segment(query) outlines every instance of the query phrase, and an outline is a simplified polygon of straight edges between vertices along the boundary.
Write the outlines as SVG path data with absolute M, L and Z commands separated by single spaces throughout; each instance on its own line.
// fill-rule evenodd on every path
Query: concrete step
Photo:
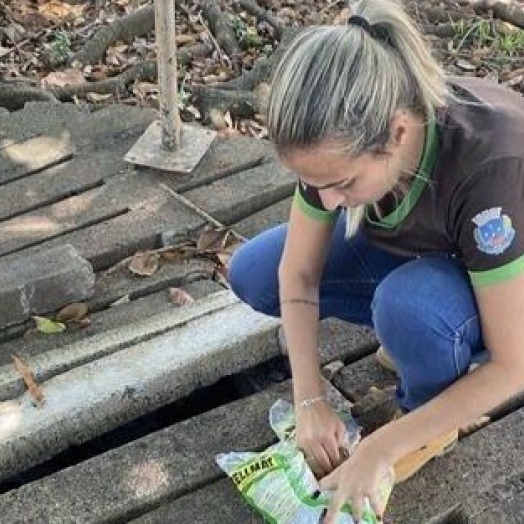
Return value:
M 127 326 L 100 334 L 68 347 L 36 356 L 27 362 L 39 380 L 45 397 L 45 405 L 39 409 L 34 406 L 28 393 L 0 404 L 1 421 L 0 436 L 0 478 L 4 479 L 52 457 L 72 445 L 84 442 L 164 405 L 184 397 L 200 387 L 214 383 L 220 378 L 254 366 L 280 354 L 276 334 L 278 321 L 255 313 L 227 292 L 216 294 L 174 312 L 169 311 Z M 0 376 L 1 389 L 4 399 L 20 393 L 21 382 L 12 369 L 4 367 Z

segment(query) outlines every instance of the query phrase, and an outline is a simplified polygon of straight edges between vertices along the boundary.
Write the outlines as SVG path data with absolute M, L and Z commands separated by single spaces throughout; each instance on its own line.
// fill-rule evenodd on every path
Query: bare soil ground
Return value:
M 5 0 L 0 6 L 0 106 L 14 111 L 30 100 L 52 100 L 73 102 L 89 111 L 117 102 L 133 105 L 158 107 L 158 95 L 154 30 L 154 10 L 152 2 L 147 0 L 128 0 L 80 2 L 76 0 Z M 197 120 L 229 134 L 241 133 L 265 138 L 263 102 L 272 68 L 289 40 L 301 26 L 315 24 L 344 24 L 349 14 L 347 1 L 317 0 L 176 0 L 180 107 L 184 121 Z M 435 53 L 450 73 L 486 77 L 524 93 L 524 3 L 462 0 L 420 1 L 405 0 L 404 5 L 432 43 Z

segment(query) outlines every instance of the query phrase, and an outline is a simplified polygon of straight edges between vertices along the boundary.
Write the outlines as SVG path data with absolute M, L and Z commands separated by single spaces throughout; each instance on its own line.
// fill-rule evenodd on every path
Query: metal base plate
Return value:
M 192 125 L 182 124 L 182 143 L 180 148 L 172 152 L 161 148 L 161 125 L 160 120 L 152 123 L 124 158 L 127 162 L 135 164 L 178 173 L 191 173 L 210 147 L 216 135 L 215 131 Z

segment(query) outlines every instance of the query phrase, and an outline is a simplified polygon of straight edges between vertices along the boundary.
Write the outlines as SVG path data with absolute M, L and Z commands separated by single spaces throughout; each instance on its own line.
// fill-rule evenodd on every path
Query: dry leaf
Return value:
M 86 95 L 86 99 L 90 102 L 95 103 L 99 103 L 107 100 L 111 98 L 112 98 L 113 94 L 112 93 L 104 94 L 100 94 L 92 92 L 88 92 Z
M 13 355 L 14 366 L 16 370 L 22 378 L 30 394 L 35 401 L 38 406 L 41 406 L 44 400 L 44 396 L 42 390 L 38 384 L 37 384 L 32 371 L 16 356 Z
M 201 233 L 197 241 L 197 251 L 209 251 L 216 252 L 224 250 L 227 245 L 228 239 L 232 232 L 226 228 L 215 228 L 212 226 L 206 226 Z
M 78 323 L 86 317 L 88 312 L 88 308 L 87 304 L 83 303 L 72 303 L 59 311 L 55 318 L 58 322 L 76 322 Z
M 192 303 L 195 301 L 191 295 L 184 290 L 179 288 L 169 288 L 169 294 L 171 302 L 176 305 L 181 306 Z
M 120 305 L 129 303 L 131 300 L 130 301 L 130 296 L 131 295 L 127 294 L 118 299 L 110 304 L 110 307 L 118 306 Z
M 75 68 L 72 68 L 57 72 L 52 72 L 45 77 L 41 81 L 43 86 L 52 86 L 63 87 L 69 85 L 74 85 L 83 84 L 85 80 L 81 70 Z
M 64 324 L 45 317 L 35 316 L 31 317 L 36 321 L 36 329 L 40 332 L 46 334 L 51 334 L 60 333 L 66 330 L 66 326 Z
M 38 6 L 38 11 L 45 16 L 50 19 L 57 21 L 62 18 L 66 18 L 73 15 L 73 6 L 61 1 L 55 0 L 47 0 L 46 2 Z M 78 7 L 76 12 L 79 14 Z
M 128 267 L 130 271 L 134 274 L 145 277 L 150 277 L 154 275 L 157 271 L 159 267 L 159 257 L 157 253 L 151 252 L 141 252 L 134 255 Z

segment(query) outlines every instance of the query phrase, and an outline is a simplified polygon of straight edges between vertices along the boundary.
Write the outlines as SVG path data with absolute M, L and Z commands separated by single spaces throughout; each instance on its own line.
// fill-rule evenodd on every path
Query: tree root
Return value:
M 84 65 L 92 65 L 102 60 L 108 48 L 115 43 L 120 40 L 131 43 L 135 37 L 144 36 L 154 29 L 154 5 L 148 5 L 135 11 L 124 17 L 115 20 L 114 22 L 99 29 L 80 51 L 74 55 L 73 62 L 78 62 Z
M 11 111 L 22 109 L 27 102 L 34 101 L 41 101 L 58 103 L 59 101 L 53 94 L 44 90 L 23 84 L 17 83 L 4 83 L 0 82 L 0 107 L 3 107 Z
M 202 14 L 208 23 L 211 31 L 215 37 L 218 44 L 225 52 L 231 61 L 234 68 L 238 69 L 239 65 L 238 60 L 241 50 L 236 37 L 228 20 L 228 15 L 223 13 L 215 0 L 204 0 L 202 7 Z
M 524 8 L 521 2 L 511 1 L 483 0 L 460 0 L 461 5 L 469 5 L 473 7 L 477 13 L 484 14 L 488 11 L 492 11 L 494 16 L 519 28 L 524 29 Z
M 124 97 L 130 84 L 135 81 L 143 81 L 154 82 L 157 77 L 157 66 L 156 61 L 145 61 L 133 66 L 119 75 L 108 79 L 96 82 L 89 82 L 79 85 L 51 86 L 47 89 L 60 101 L 71 101 L 75 96 L 82 97 L 89 93 L 106 94 L 114 94 L 118 96 Z
M 258 21 L 263 21 L 267 23 L 274 31 L 275 37 L 279 40 L 281 40 L 284 28 L 282 24 L 267 11 L 261 7 L 253 0 L 237 0 L 240 7 L 250 14 L 256 17 Z
M 269 57 L 262 57 L 257 60 L 251 70 L 245 71 L 238 77 L 215 86 L 223 90 L 253 90 L 259 83 L 269 81 L 273 70 L 280 61 L 291 41 L 299 32 L 301 28 L 289 28 L 285 27 L 282 32 L 282 37 L 279 44 Z
M 252 118 L 255 114 L 260 113 L 263 107 L 262 101 L 258 98 L 257 94 L 251 91 L 242 91 L 238 90 L 234 91 L 224 90 L 210 87 L 198 86 L 188 86 L 187 89 L 192 93 L 192 102 L 200 111 L 204 119 L 204 123 L 209 123 L 211 120 L 211 111 L 217 110 L 223 113 L 228 112 L 238 118 Z
M 97 82 L 88 82 L 83 84 L 66 86 L 62 87 L 50 86 L 47 90 L 60 101 L 71 101 L 75 96 L 82 97 L 88 93 L 105 94 L 112 94 L 123 97 L 126 93 L 130 84 L 134 82 L 155 82 L 157 79 L 157 65 L 156 61 L 151 60 L 141 62 L 133 66 L 119 75 Z M 187 46 L 179 50 L 177 57 L 179 64 L 183 66 L 188 64 L 195 58 L 209 55 L 212 49 L 208 44 L 196 44 L 192 46 Z

